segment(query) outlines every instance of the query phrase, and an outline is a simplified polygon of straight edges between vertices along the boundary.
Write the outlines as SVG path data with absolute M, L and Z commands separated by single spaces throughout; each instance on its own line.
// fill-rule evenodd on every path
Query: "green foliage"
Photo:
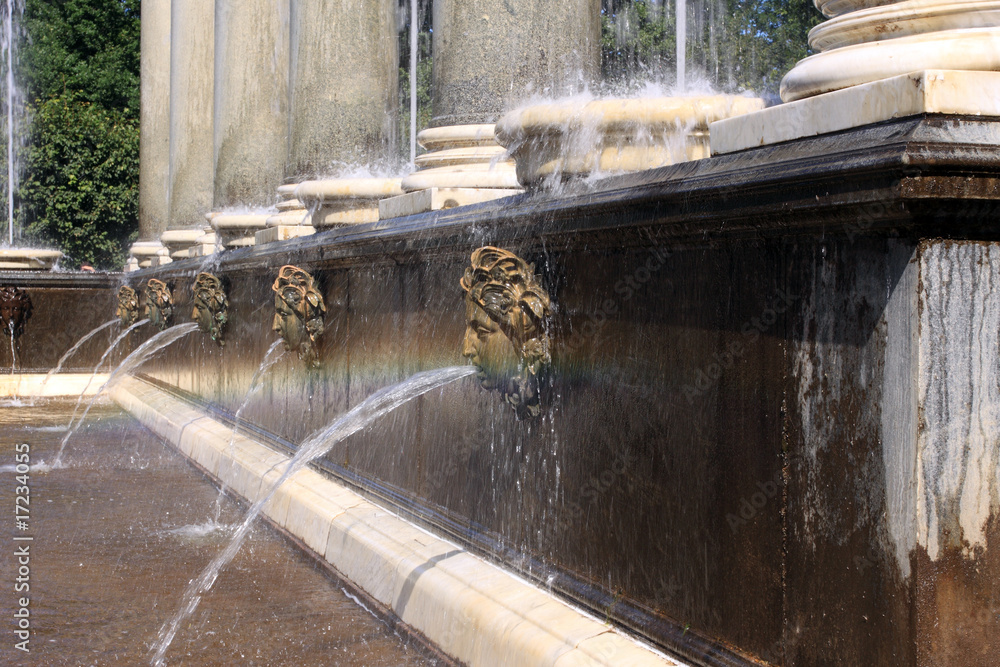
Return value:
M 86 261 L 100 268 L 121 269 L 138 226 L 139 93 L 139 0 L 27 0 L 23 17 L 26 39 L 21 48 L 20 78 L 26 90 L 31 124 L 21 158 L 23 173 L 16 197 L 21 225 L 29 238 L 55 243 L 68 256 L 64 264 L 75 267 Z
M 703 79 L 717 90 L 728 92 L 750 90 L 765 95 L 776 95 L 782 76 L 799 60 L 808 55 L 807 36 L 809 29 L 823 19 L 811 0 L 688 0 L 686 53 L 688 81 Z M 672 84 L 676 69 L 676 30 L 675 3 L 662 0 L 604 0 L 602 8 L 602 65 L 604 80 L 617 92 L 628 92 L 647 81 Z
M 54 241 L 68 256 L 69 263 L 75 266 L 87 261 L 100 268 L 120 269 L 126 258 L 128 245 L 135 237 L 137 214 L 137 189 L 139 126 L 137 120 L 119 112 L 113 112 L 73 95 L 47 99 L 33 108 L 32 141 L 27 157 L 26 176 L 19 190 L 22 208 L 29 223 L 27 230 L 29 236 Z
M 28 40 L 21 52 L 21 80 L 28 90 L 28 99 L 45 99 L 73 92 L 81 99 L 137 118 L 139 111 L 139 65 L 140 9 L 139 0 L 27 0 L 22 21 Z

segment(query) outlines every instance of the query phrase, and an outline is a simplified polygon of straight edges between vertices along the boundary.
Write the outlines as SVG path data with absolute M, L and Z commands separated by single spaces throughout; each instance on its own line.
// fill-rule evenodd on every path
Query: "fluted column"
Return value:
M 214 3 L 204 0 L 173 0 L 171 11 L 170 88 L 169 213 L 168 230 L 204 227 L 204 216 L 212 207 L 214 174 L 213 136 L 214 23 Z
M 434 89 L 433 126 L 484 123 L 493 123 L 506 111 L 528 96 L 540 94 L 555 97 L 579 90 L 582 85 L 596 80 L 600 65 L 600 0 L 566 0 L 554 8 L 553 3 L 536 0 L 436 0 L 433 7 Z
M 215 164 L 214 209 L 236 206 L 269 206 L 275 202 L 277 188 L 282 184 L 288 145 L 288 86 L 289 0 L 216 0 L 214 134 Z
M 398 53 L 396 23 L 396 2 L 392 0 L 291 0 L 290 143 L 286 176 L 297 182 L 328 173 L 339 163 L 365 165 L 380 162 L 394 156 L 397 110 Z
M 168 179 L 170 134 L 169 111 L 170 78 L 171 0 L 146 0 L 142 8 L 141 35 L 141 72 L 139 200 L 139 241 L 155 241 L 168 226 Z

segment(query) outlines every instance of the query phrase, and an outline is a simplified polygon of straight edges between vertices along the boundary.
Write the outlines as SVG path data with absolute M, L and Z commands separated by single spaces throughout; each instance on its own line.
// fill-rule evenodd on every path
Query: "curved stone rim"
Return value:
M 762 109 L 765 105 L 763 99 L 736 95 L 714 95 L 708 96 L 666 97 L 660 98 L 595 100 L 581 104 L 575 101 L 534 105 L 512 111 L 499 120 L 496 133 L 498 142 L 508 148 L 528 138 L 541 135 L 557 135 L 583 128 L 592 129 L 602 134 L 614 132 L 626 134 L 639 128 L 658 132 L 661 128 L 672 129 L 691 123 L 705 127 L 714 121 Z
M 945 2 L 938 0 L 906 0 L 902 2 L 855 11 L 832 19 L 814 27 L 809 33 L 808 42 L 813 49 L 823 52 L 856 44 L 900 38 L 918 34 L 926 34 L 948 30 L 993 27 L 1000 26 L 1000 0 Z
M 341 199 L 377 199 L 400 195 L 404 193 L 400 183 L 402 179 L 398 178 L 343 178 L 306 181 L 300 183 L 295 192 L 296 198 L 303 203 L 327 201 Z
M 431 151 L 446 148 L 452 148 L 478 146 L 490 146 L 495 144 L 493 123 L 479 124 L 449 125 L 424 129 L 417 134 L 417 142 L 425 149 Z
M 405 191 L 409 192 L 434 188 L 464 188 L 509 189 L 520 188 L 514 166 L 508 163 L 503 163 L 493 166 L 481 163 L 452 167 L 445 167 L 423 170 L 410 175 L 403 179 L 402 186 Z
M 944 31 L 854 45 L 814 55 L 800 61 L 781 81 L 780 95 L 783 102 L 790 102 L 828 92 L 922 70 L 1000 71 L 1000 27 Z
M 855 11 L 894 4 L 899 0 L 814 0 L 814 6 L 827 17 L 833 17 L 840 16 Z

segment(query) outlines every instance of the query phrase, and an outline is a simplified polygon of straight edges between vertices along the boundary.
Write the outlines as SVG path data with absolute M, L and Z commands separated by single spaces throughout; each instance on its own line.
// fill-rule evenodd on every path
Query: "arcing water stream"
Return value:
M 240 418 L 250 399 L 259 387 L 259 382 L 263 376 L 283 355 L 285 351 L 281 347 L 284 339 L 278 338 L 268 349 L 261 364 L 251 379 L 249 386 L 235 414 L 233 427 L 227 449 L 231 452 L 238 430 Z M 220 485 L 219 493 L 216 504 L 215 519 L 218 522 L 221 505 L 226 486 L 223 481 Z
M 277 490 L 290 476 L 327 452 L 340 441 L 408 401 L 434 389 L 476 373 L 477 369 L 471 365 L 445 368 L 419 373 L 402 382 L 375 393 L 321 431 L 303 442 L 281 476 L 266 493 L 256 500 L 235 532 L 230 543 L 186 589 L 181 607 L 171 620 L 161 628 L 151 661 L 154 666 L 164 665 L 165 654 L 184 619 L 196 610 L 203 594 L 210 590 L 223 567 L 235 556 L 254 521 Z
M 85 343 L 96 334 L 120 321 L 117 318 L 105 323 L 94 329 L 79 339 L 58 361 L 56 366 L 47 373 L 34 396 L 41 396 L 47 383 L 51 377 L 59 372 L 67 360 Z
M 72 427 L 72 417 L 69 429 L 62 441 L 56 457 L 52 465 L 53 468 L 59 467 L 64 449 L 67 442 L 81 425 L 97 399 L 104 390 L 112 385 L 119 379 L 137 368 L 154 354 L 186 335 L 198 329 L 198 324 L 191 322 L 176 325 L 158 333 L 141 345 L 127 357 L 121 363 L 110 375 L 108 379 L 97 393 L 92 397 L 80 419 Z
M 123 331 L 115 338 L 102 355 L 98 362 L 95 366 L 88 381 L 81 392 L 77 400 L 76 405 L 69 421 L 66 427 L 68 431 L 72 426 L 84 395 L 96 376 L 104 362 L 110 354 L 129 333 L 140 326 L 149 322 L 148 318 L 138 321 Z

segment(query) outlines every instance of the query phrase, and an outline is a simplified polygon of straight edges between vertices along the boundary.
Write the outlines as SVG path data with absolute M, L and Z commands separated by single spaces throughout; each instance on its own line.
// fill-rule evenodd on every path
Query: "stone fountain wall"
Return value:
M 421 398 L 337 447 L 326 458 L 328 473 L 512 567 L 696 664 L 992 664 L 998 655 L 997 474 L 996 424 L 999 329 L 993 264 L 998 242 L 989 224 L 998 207 L 996 152 L 967 148 L 989 136 L 991 122 L 927 117 L 606 180 L 598 190 L 555 200 L 540 194 L 333 231 L 281 244 L 232 251 L 210 262 L 189 260 L 128 276 L 136 285 L 153 276 L 172 283 L 180 317 L 190 311 L 190 284 L 198 271 L 213 268 L 228 280 L 231 326 L 226 347 L 191 336 L 145 367 L 151 379 L 223 415 L 235 413 L 270 342 L 274 278 L 280 265 L 295 264 L 315 274 L 328 307 L 317 372 L 289 354 L 274 367 L 243 413 L 249 428 L 278 442 L 295 443 L 368 395 L 419 370 L 463 363 L 464 310 L 458 282 L 472 250 L 485 244 L 503 247 L 534 263 L 554 303 L 552 393 L 540 419 L 524 421 L 471 380 Z

